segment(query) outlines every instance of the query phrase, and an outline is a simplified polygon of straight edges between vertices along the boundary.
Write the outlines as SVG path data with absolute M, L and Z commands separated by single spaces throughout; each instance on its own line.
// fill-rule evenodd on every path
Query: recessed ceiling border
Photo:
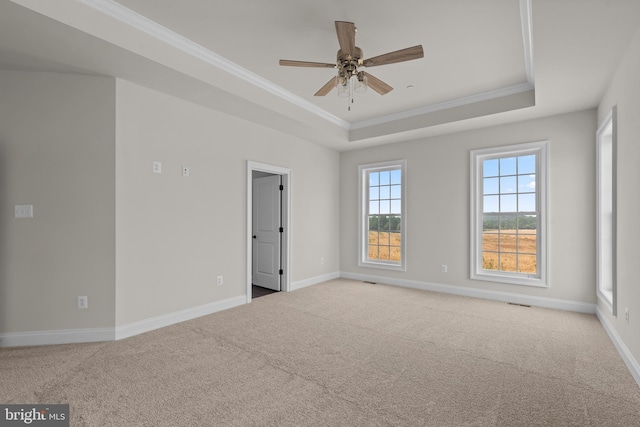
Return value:
M 132 10 L 113 0 L 79 0 L 84 4 L 108 16 L 147 34 L 171 46 L 235 76 L 268 92 L 300 107 L 328 121 L 345 129 L 350 129 L 350 123 L 334 115 L 293 93 L 248 70 L 197 43 Z
M 149 35 L 160 41 L 216 67 L 326 120 L 348 131 L 355 130 L 462 106 L 534 90 L 532 16 L 532 0 L 520 0 L 520 9 L 524 54 L 526 82 L 519 84 L 471 95 L 396 113 L 380 116 L 375 118 L 351 123 L 336 116 L 293 93 L 246 69 L 197 43 L 126 7 L 114 0 L 79 0 L 84 4 L 99 12 Z
M 530 91 L 535 88 L 528 82 L 467 96 L 439 103 L 378 117 L 373 119 L 356 122 L 352 123 L 351 130 L 355 130 L 414 117 L 429 114 L 436 112 L 495 99 Z
M 517 94 L 533 90 L 535 89 L 533 67 L 533 47 L 532 24 L 532 0 L 520 0 L 520 6 L 521 24 L 523 36 L 524 64 L 525 68 L 526 82 L 506 87 L 467 96 L 400 112 L 381 116 L 372 119 L 364 120 L 352 123 L 350 130 L 355 130 L 432 113 L 462 106 Z

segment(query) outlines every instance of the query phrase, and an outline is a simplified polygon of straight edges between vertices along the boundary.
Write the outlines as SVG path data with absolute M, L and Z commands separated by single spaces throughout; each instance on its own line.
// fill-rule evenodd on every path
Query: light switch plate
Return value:
M 77 299 L 77 308 L 80 309 L 87 309 L 88 307 L 88 296 L 78 296 Z
M 15 205 L 15 218 L 33 218 L 33 205 Z

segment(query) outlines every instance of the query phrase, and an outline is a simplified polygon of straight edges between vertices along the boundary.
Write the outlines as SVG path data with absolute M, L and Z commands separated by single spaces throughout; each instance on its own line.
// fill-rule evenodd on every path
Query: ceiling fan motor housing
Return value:
M 358 73 L 357 66 L 362 65 L 363 57 L 363 53 L 361 48 L 355 46 L 354 50 L 353 55 L 345 54 L 342 49 L 339 49 L 337 53 L 337 65 L 340 71 L 340 75 L 352 76 Z

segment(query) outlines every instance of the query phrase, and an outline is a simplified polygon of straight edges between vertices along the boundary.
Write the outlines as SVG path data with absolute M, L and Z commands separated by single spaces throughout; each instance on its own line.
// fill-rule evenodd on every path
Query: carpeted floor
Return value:
M 116 342 L 24 348 L 0 348 L 0 403 L 69 403 L 72 426 L 560 426 L 640 426 L 640 390 L 595 316 L 544 309 L 515 306 L 503 303 L 344 280 L 336 280 L 288 293 L 276 293 L 246 305 Z

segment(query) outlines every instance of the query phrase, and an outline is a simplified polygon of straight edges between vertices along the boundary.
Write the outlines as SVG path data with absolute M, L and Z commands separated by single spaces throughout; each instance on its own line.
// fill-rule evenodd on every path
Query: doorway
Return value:
M 247 161 L 247 249 L 246 284 L 247 300 L 248 304 L 254 297 L 253 290 L 255 285 L 259 286 L 255 297 L 264 295 L 271 292 L 284 291 L 289 291 L 290 201 L 291 170 L 285 168 L 256 162 Z
M 277 292 L 281 290 L 282 258 L 282 237 L 283 232 L 282 215 L 282 195 L 283 191 L 282 176 L 260 171 L 253 171 L 252 178 L 253 183 L 252 204 L 252 286 L 262 288 Z

